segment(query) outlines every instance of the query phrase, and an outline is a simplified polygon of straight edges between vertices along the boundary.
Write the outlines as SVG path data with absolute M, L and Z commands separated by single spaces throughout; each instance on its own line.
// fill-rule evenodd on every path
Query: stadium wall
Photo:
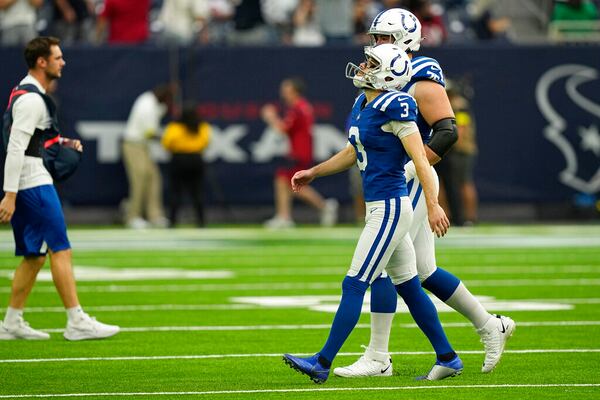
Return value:
M 272 171 L 285 152 L 285 143 L 262 123 L 258 112 L 263 103 L 277 101 L 279 81 L 288 76 L 301 76 L 308 83 L 308 96 L 314 104 L 318 124 L 315 134 L 315 148 L 318 159 L 325 159 L 345 145 L 344 124 L 356 92 L 344 75 L 345 62 L 361 60 L 361 48 L 351 47 L 307 48 L 206 48 L 171 50 L 148 47 L 113 47 L 109 48 L 67 47 L 63 49 L 67 63 L 56 93 L 64 136 L 78 136 L 83 139 L 86 152 L 81 168 L 72 179 L 60 187 L 64 200 L 76 206 L 116 206 L 127 194 L 127 183 L 121 160 L 121 134 L 132 103 L 139 94 L 158 83 L 179 80 L 183 99 L 196 101 L 207 120 L 213 124 L 214 140 L 205 155 L 210 164 L 208 194 L 208 203 L 247 206 L 270 205 L 272 201 Z M 467 82 L 472 89 L 472 108 L 476 118 L 479 149 L 475 178 L 482 204 L 543 204 L 571 202 L 575 196 L 596 196 L 600 189 L 600 79 L 599 46 L 531 47 L 480 47 L 431 48 L 426 54 L 439 61 L 448 77 Z M 22 78 L 25 68 L 21 49 L 0 49 L 0 106 L 4 110 L 11 88 Z M 347 175 L 341 174 L 316 183 L 320 191 L 350 203 Z M 162 163 L 169 158 L 156 144 L 155 155 Z

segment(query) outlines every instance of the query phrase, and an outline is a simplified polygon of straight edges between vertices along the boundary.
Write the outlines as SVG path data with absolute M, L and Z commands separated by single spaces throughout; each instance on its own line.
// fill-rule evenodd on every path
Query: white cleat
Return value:
M 29 325 L 22 317 L 19 317 L 15 324 L 10 324 L 2 323 L 0 326 L 0 340 L 13 340 L 17 339 L 32 340 L 47 340 L 51 337 L 48 333 L 33 329 Z
M 295 226 L 294 222 L 290 219 L 281 218 L 277 216 L 274 217 L 264 222 L 264 227 L 268 229 L 278 230 L 279 229 L 285 229 L 294 228 Z
M 495 315 L 487 321 L 483 327 L 477 331 L 481 338 L 485 351 L 485 359 L 482 368 L 482 373 L 488 373 L 492 371 L 499 362 L 505 348 L 506 343 L 516 329 L 516 324 L 511 318 L 499 315 Z
M 338 218 L 338 214 L 339 204 L 337 200 L 333 199 L 326 199 L 325 202 L 325 206 L 321 212 L 320 221 L 321 226 L 330 227 L 334 226 L 337 222 Z
M 64 335 L 65 339 L 72 341 L 86 340 L 91 339 L 100 339 L 110 337 L 116 335 L 121 329 L 117 326 L 104 324 L 84 313 L 81 317 L 74 321 L 69 320 Z
M 9 332 L 7 331 L 2 322 L 1 320 L 0 322 L 0 340 L 16 340 L 17 338 Z
M 366 348 L 364 355 L 359 358 L 356 362 L 348 366 L 335 368 L 333 372 L 336 376 L 349 378 L 356 377 L 392 376 L 393 371 L 391 358 L 389 354 L 369 349 L 371 348 Z
M 461 374 L 463 370 L 463 364 L 460 358 L 457 355 L 454 359 L 448 362 L 443 362 L 438 359 L 432 368 L 427 375 L 423 376 L 417 377 L 416 380 L 424 380 L 435 381 L 444 379 L 449 377 L 453 377 L 457 376 Z

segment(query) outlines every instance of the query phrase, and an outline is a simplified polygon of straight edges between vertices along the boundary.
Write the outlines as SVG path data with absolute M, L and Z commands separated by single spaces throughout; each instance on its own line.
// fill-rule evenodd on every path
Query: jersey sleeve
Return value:
M 412 81 L 429 80 L 435 82 L 445 87 L 445 81 L 443 72 L 441 67 L 435 59 L 427 57 L 419 57 L 413 61 L 412 66 Z
M 418 112 L 416 100 L 411 96 L 403 92 L 390 92 L 390 95 L 381 98 L 381 101 L 376 102 L 373 107 L 384 113 L 389 120 L 404 121 L 416 121 Z

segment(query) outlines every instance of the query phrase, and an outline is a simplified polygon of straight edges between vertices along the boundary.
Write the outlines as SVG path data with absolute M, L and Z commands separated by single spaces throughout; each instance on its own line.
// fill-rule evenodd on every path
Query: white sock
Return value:
M 371 333 L 369 347 L 371 349 L 379 352 L 388 353 L 390 333 L 393 319 L 395 314 L 393 313 L 375 313 L 371 312 Z
M 7 311 L 4 320 L 4 325 L 15 325 L 20 317 L 22 318 L 23 313 L 23 309 L 16 309 L 8 306 Z
M 463 315 L 470 320 L 476 329 L 481 329 L 492 315 L 488 313 L 478 300 L 472 295 L 462 282 L 461 282 L 453 294 L 444 302 L 448 305 Z
M 80 305 L 74 307 L 66 309 L 67 316 L 70 321 L 75 321 L 79 319 L 84 315 L 84 311 L 82 309 Z

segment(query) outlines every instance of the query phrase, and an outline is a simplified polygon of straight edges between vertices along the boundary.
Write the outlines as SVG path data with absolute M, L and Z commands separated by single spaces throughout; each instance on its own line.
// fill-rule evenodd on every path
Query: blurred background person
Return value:
M 325 200 L 312 186 L 307 186 L 297 193 L 291 191 L 291 179 L 295 172 L 308 168 L 313 164 L 313 144 L 312 137 L 314 118 L 312 106 L 304 96 L 305 84 L 300 78 L 287 78 L 280 84 L 280 95 L 287 108 L 286 114 L 283 119 L 278 115 L 276 107 L 271 104 L 266 105 L 261 109 L 262 118 L 272 129 L 288 137 L 290 148 L 286 166 L 277 169 L 274 180 L 275 216 L 265 222 L 265 226 L 272 229 L 289 228 L 294 226 L 292 215 L 292 206 L 293 196 L 296 196 L 310 205 L 320 211 L 320 223 L 324 226 L 333 226 L 337 222 L 338 202 L 333 199 Z
M 442 17 L 442 9 L 437 5 L 433 5 L 431 1 L 427 0 L 410 0 L 408 3 L 408 9 L 418 18 L 422 26 L 423 46 L 436 47 L 441 45 L 447 40 L 447 32 L 444 21 Z
M 471 111 L 468 99 L 461 93 L 461 89 L 456 85 L 451 83 L 447 88 L 448 97 L 455 114 L 458 133 L 458 140 L 452 148 L 449 155 L 452 159 L 454 179 L 457 185 L 461 199 L 463 220 L 463 224 L 467 225 L 471 225 L 477 222 L 478 198 L 477 192 L 473 178 L 473 173 L 477 154 L 476 131 L 475 121 Z
M 354 34 L 353 15 L 353 0 L 315 0 L 316 6 L 316 18 L 325 37 L 327 44 L 347 44 L 351 43 Z
M 458 139 L 447 154 L 435 167 L 440 175 L 440 202 L 448 213 L 453 224 L 459 226 L 472 225 L 478 221 L 478 197 L 473 177 L 475 163 L 477 152 L 475 121 L 469 104 L 468 95 L 469 90 L 468 85 L 452 80 L 447 80 L 446 91 L 455 116 L 458 133 Z
M 286 45 L 290 45 L 292 41 L 293 24 L 292 17 L 298 4 L 298 0 L 261 0 L 262 15 L 269 28 L 271 40 Z
M 150 0 L 105 0 L 102 8 L 99 14 L 96 26 L 96 38 L 99 43 L 106 41 L 110 44 L 138 44 L 147 41 L 149 37 L 149 22 Z
M 168 85 L 164 84 L 156 86 L 153 90 L 147 91 L 138 96 L 133 105 L 126 123 L 123 146 L 123 159 L 129 183 L 129 196 L 126 207 L 126 227 L 133 229 L 143 229 L 151 226 L 160 227 L 168 227 L 168 221 L 164 215 L 162 196 L 162 182 L 159 168 L 156 162 L 151 158 L 150 147 L 151 141 L 158 138 L 161 119 L 166 115 L 167 111 L 173 100 L 173 89 Z
M 203 43 L 208 39 L 208 35 L 203 35 L 210 16 L 210 6 L 208 0 L 163 0 L 158 20 L 162 28 L 159 38 L 159 43 L 164 45 L 185 46 L 198 42 Z
M 353 12 L 354 34 L 355 35 L 354 42 L 358 44 L 367 45 L 370 40 L 367 34 L 367 31 L 371 23 L 383 9 L 382 4 L 373 0 L 356 0 L 354 5 Z
M 250 46 L 270 43 L 272 38 L 270 29 L 266 24 L 264 19 L 260 0 L 232 0 L 232 3 L 236 5 L 233 17 L 233 30 L 229 32 L 229 43 L 233 45 L 243 45 Z
M 599 16 L 597 4 L 590 0 L 566 0 L 560 1 L 556 0 L 553 7 L 552 18 L 553 21 L 590 21 L 597 20 Z
M 0 44 L 3 46 L 20 46 L 24 45 L 37 36 L 36 26 L 37 16 L 37 11 L 43 4 L 45 0 L 0 0 Z
M 50 29 L 54 36 L 60 37 L 63 44 L 72 44 L 76 42 L 87 42 L 91 40 L 95 14 L 94 3 L 90 0 L 53 0 L 53 14 Z
M 316 19 L 316 5 L 314 0 L 300 0 L 298 5 L 295 10 L 292 17 L 293 25 L 292 44 L 296 46 L 322 46 L 325 42 L 325 38 Z
M 196 215 L 196 223 L 199 228 L 205 226 L 204 202 L 204 183 L 205 167 L 202 152 L 209 145 L 211 134 L 211 126 L 200 118 L 195 105 L 190 104 L 183 107 L 180 118 L 176 121 L 171 122 L 167 125 L 161 141 L 164 148 L 170 152 L 172 156 L 169 166 L 169 191 L 170 201 L 169 220 L 171 228 L 176 225 L 178 214 L 185 192 L 189 192 Z
M 599 39 L 598 32 L 600 29 L 597 23 L 599 16 L 598 5 L 590 0 L 566 0 L 560 1 L 556 0 L 553 6 L 551 18 L 551 22 L 549 26 L 551 38 L 558 39 L 576 40 L 581 39 L 596 41 Z
M 468 7 L 471 20 L 471 26 L 477 39 L 482 40 L 498 40 L 505 39 L 508 31 L 511 25 L 510 19 L 504 15 L 502 8 L 502 2 L 498 2 L 491 0 L 473 0 Z

